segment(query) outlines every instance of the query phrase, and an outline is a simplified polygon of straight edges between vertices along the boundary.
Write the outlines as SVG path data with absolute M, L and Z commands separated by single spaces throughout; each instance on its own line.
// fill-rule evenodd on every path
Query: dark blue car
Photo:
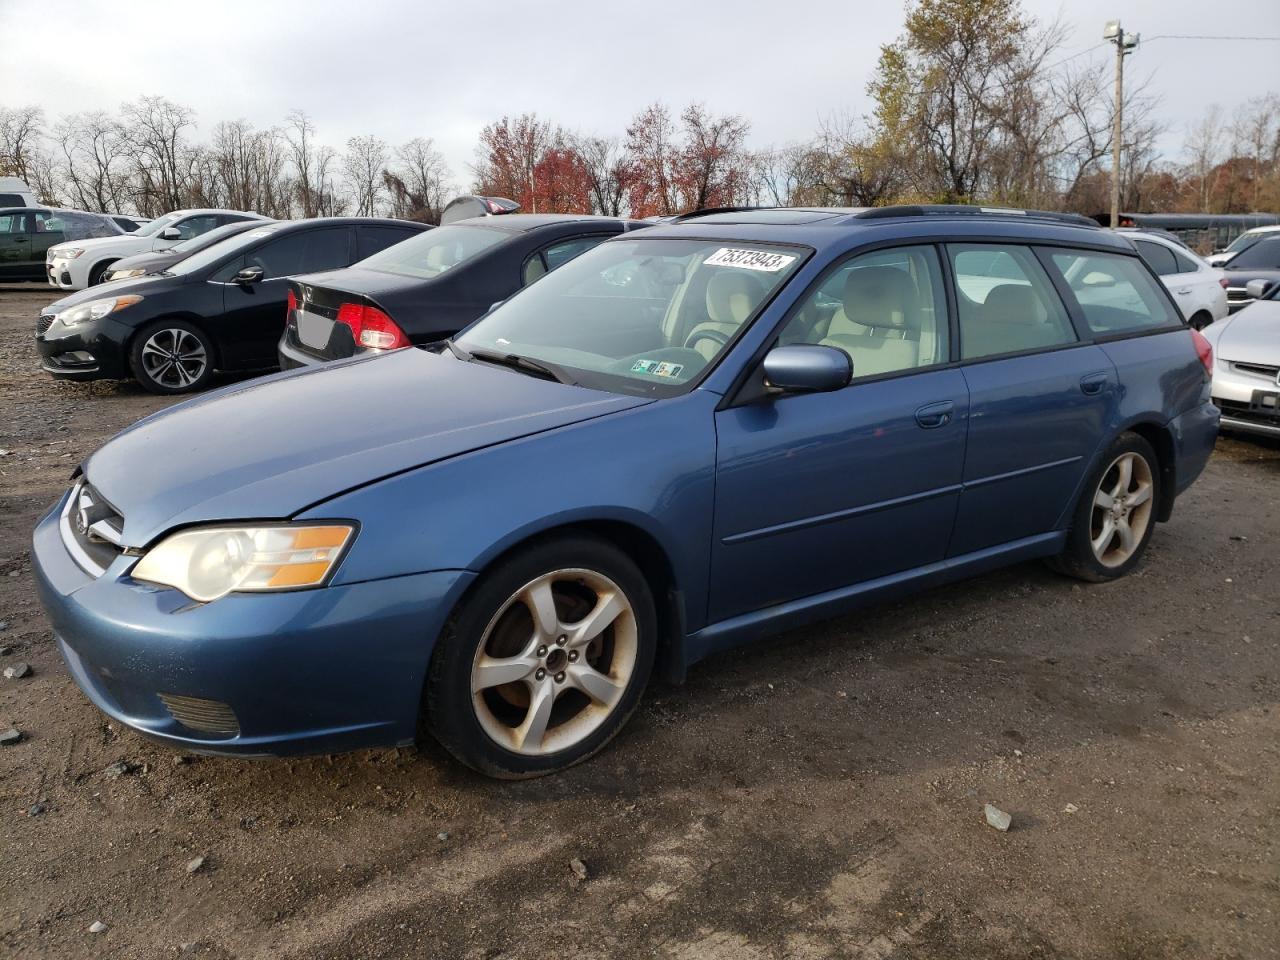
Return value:
M 523 290 L 446 344 L 404 349 L 230 387 L 142 420 L 91 455 L 33 538 L 39 587 L 68 667 L 93 702 L 119 722 L 185 750 L 254 756 L 410 743 L 421 721 L 462 762 L 494 776 L 523 777 L 556 770 L 598 752 L 632 713 L 652 672 L 674 679 L 707 655 L 779 630 L 1032 557 L 1092 582 L 1125 575 L 1211 454 L 1220 416 L 1209 400 L 1210 352 L 1126 239 L 1067 217 L 906 206 L 865 211 L 767 210 L 700 215 L 608 241 Z

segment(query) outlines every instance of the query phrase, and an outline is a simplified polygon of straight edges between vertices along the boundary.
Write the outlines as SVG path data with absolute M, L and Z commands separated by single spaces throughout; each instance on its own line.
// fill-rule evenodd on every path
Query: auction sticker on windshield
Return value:
M 797 259 L 795 256 L 749 249 L 729 248 L 720 248 L 703 262 L 707 266 L 731 266 L 746 269 L 767 272 L 777 272 L 784 269 Z

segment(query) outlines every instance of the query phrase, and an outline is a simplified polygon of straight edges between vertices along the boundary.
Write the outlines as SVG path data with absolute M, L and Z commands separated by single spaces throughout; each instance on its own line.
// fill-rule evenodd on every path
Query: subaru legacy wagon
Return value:
M 412 742 L 421 724 L 464 764 L 497 777 L 524 777 L 555 771 L 597 753 L 623 726 L 653 674 L 679 681 L 689 665 L 728 647 L 858 606 L 1035 557 L 1088 582 L 1127 574 L 1210 457 L 1220 418 L 1208 395 L 1212 355 L 1128 240 L 1070 216 L 900 206 L 866 211 L 785 209 L 705 213 L 607 241 L 545 276 L 445 343 L 361 357 L 224 389 L 142 420 L 90 455 L 33 535 L 37 583 L 69 670 L 92 702 L 117 721 L 183 750 L 240 755 L 279 755 Z

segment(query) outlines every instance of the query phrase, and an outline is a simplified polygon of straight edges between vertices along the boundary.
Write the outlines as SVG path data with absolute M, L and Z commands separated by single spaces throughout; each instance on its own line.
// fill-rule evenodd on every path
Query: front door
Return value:
M 852 357 L 854 381 L 846 388 L 828 393 L 781 396 L 721 410 L 717 415 L 717 472 L 709 622 L 938 562 L 945 558 L 959 496 L 969 401 L 963 373 L 950 366 L 946 302 L 937 252 L 929 245 L 862 253 L 837 264 L 804 296 L 780 331 L 779 343 L 814 343 L 841 348 Z
M 30 214 L 11 213 L 0 216 L 0 277 L 7 279 L 18 279 L 26 276 L 30 268 L 32 236 L 28 226 L 31 220 Z

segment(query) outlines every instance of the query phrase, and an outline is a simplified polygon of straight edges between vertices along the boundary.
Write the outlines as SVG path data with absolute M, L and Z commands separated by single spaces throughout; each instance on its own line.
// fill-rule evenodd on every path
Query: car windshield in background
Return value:
M 154 236 L 167 227 L 171 225 L 183 215 L 176 212 L 156 218 L 139 228 L 133 235 L 138 237 L 147 236 Z
M 255 243 L 279 229 L 279 225 L 269 225 L 239 233 L 189 255 L 171 266 L 165 272 L 172 275 L 186 275 L 197 272 L 220 261 L 226 257 Z
M 62 210 L 44 221 L 43 230 L 48 231 L 61 232 L 66 240 L 78 240 L 121 235 L 124 231 L 118 225 L 104 217 Z
M 476 360 L 530 359 L 583 386 L 644 396 L 670 396 L 684 391 L 726 348 L 808 256 L 809 248 L 725 241 L 639 238 L 606 242 L 537 281 L 468 329 L 455 343 Z
M 168 249 L 172 252 L 188 254 L 212 245 L 228 237 L 242 232 L 245 228 L 243 222 L 234 222 L 213 229 L 175 244 Z
M 355 265 L 360 267 L 420 279 L 431 279 L 437 277 L 491 247 L 511 238 L 512 234 L 505 231 L 467 225 L 451 225 L 430 230 L 380 251 Z

